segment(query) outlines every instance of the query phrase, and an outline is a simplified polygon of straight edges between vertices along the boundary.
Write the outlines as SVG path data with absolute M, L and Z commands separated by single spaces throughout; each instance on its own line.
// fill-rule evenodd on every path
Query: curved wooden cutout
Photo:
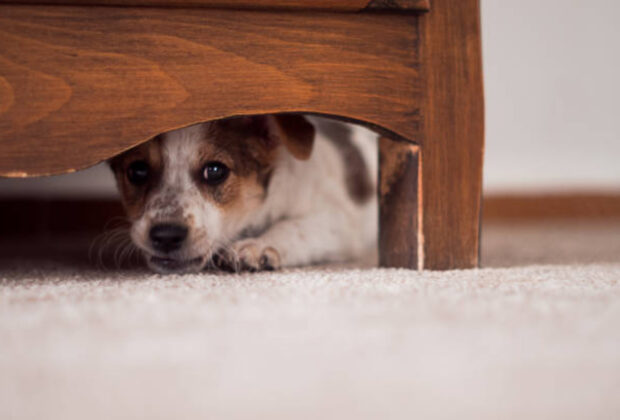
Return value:
M 419 138 L 421 91 L 418 50 L 418 18 L 414 15 L 296 13 L 239 11 L 140 8 L 28 6 L 0 6 L 0 176 L 33 176 L 68 172 L 95 164 L 149 139 L 162 132 L 203 121 L 238 115 L 286 112 L 306 112 L 334 115 L 382 127 L 404 138 Z

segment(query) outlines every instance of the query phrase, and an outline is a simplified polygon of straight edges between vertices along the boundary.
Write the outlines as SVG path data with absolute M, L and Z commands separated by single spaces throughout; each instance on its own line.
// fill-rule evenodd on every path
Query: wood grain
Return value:
M 181 7 L 195 7 L 229 9 L 258 9 L 262 10 L 277 9 L 310 10 L 347 11 L 352 12 L 367 9 L 394 10 L 411 10 L 424 11 L 430 8 L 429 0 L 295 0 L 166 0 L 7 0 L 1 3 L 29 4 L 88 5 L 125 6 Z
M 385 267 L 410 268 L 422 269 L 424 260 L 423 251 L 423 239 L 421 229 L 422 213 L 419 186 L 421 165 L 419 151 L 419 146 L 407 143 L 394 141 L 387 138 L 381 138 L 379 144 L 379 265 Z
M 95 164 L 162 132 L 202 121 L 237 115 L 282 112 L 311 112 L 339 116 L 380 126 L 398 135 L 411 139 L 419 138 L 421 94 L 417 15 L 267 12 L 207 10 L 140 8 L 29 6 L 4 6 L 0 11 L 0 176 L 31 176 L 68 172 Z
M 422 110 L 423 116 L 423 132 L 421 141 L 424 250 L 424 267 L 432 269 L 451 269 L 476 267 L 479 263 L 479 239 L 484 139 L 484 117 L 479 10 L 478 0 L 433 0 L 433 11 L 420 17 L 421 58 L 425 100 Z
M 400 11 L 409 10 L 426 11 L 430 10 L 430 0 L 372 0 L 366 7 L 367 10 L 373 10 L 371 9 L 382 10 L 402 10 Z

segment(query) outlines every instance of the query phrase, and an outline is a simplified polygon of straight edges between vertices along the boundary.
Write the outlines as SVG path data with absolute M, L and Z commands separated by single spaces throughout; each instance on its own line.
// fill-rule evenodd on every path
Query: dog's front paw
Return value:
M 216 267 L 222 269 L 236 271 L 266 271 L 281 269 L 281 260 L 280 253 L 274 248 L 270 246 L 265 246 L 260 240 L 254 239 L 244 239 L 233 244 L 231 248 L 219 254 L 215 262 Z
M 281 268 L 281 260 L 280 253 L 274 248 L 270 246 L 265 246 L 260 241 L 253 239 L 248 239 L 237 242 L 233 245 L 233 249 L 241 266 L 242 269 L 253 271 L 268 270 L 275 270 Z
M 258 240 L 254 239 L 247 239 L 239 241 L 233 245 L 232 249 L 241 270 L 257 271 L 266 270 L 275 270 L 281 268 L 281 258 L 279 253 L 274 247 L 266 246 Z

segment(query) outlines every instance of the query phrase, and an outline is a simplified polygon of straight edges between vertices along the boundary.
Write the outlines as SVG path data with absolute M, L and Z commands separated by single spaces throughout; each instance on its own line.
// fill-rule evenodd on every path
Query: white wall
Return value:
M 519 0 L 482 0 L 483 43 L 486 97 L 486 119 L 487 135 L 485 165 L 485 192 L 580 190 L 584 189 L 620 190 L 620 20 L 620 0 Z M 0 180 L 0 195 L 115 195 L 112 178 L 104 165 L 81 173 L 36 180 Z
M 588 188 L 620 190 L 620 105 L 620 2 L 616 0 L 519 0 L 482 0 L 483 43 L 486 98 L 486 124 L 485 191 L 575 190 Z
M 114 179 L 108 166 L 104 163 L 82 171 L 70 174 L 47 177 L 32 179 L 6 179 L 0 178 L 0 197 L 38 197 L 42 198 L 61 197 L 78 197 L 87 198 L 110 197 L 117 197 L 117 193 Z

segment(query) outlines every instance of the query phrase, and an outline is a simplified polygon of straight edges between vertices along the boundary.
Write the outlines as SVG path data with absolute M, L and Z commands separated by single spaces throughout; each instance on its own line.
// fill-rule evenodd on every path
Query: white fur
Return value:
M 318 131 L 310 160 L 299 161 L 282 149 L 269 189 L 269 194 L 263 206 L 249 221 L 250 225 L 259 226 L 270 220 L 277 220 L 257 240 L 265 247 L 274 247 L 280 254 L 282 266 L 296 266 L 319 262 L 348 260 L 359 256 L 375 244 L 377 233 L 377 201 L 375 193 L 363 206 L 352 201 L 343 182 L 345 170 L 341 156 L 335 146 Z M 360 127 L 354 127 L 355 142 L 362 152 L 371 175 L 372 181 L 376 188 L 377 160 L 377 139 L 375 134 Z

